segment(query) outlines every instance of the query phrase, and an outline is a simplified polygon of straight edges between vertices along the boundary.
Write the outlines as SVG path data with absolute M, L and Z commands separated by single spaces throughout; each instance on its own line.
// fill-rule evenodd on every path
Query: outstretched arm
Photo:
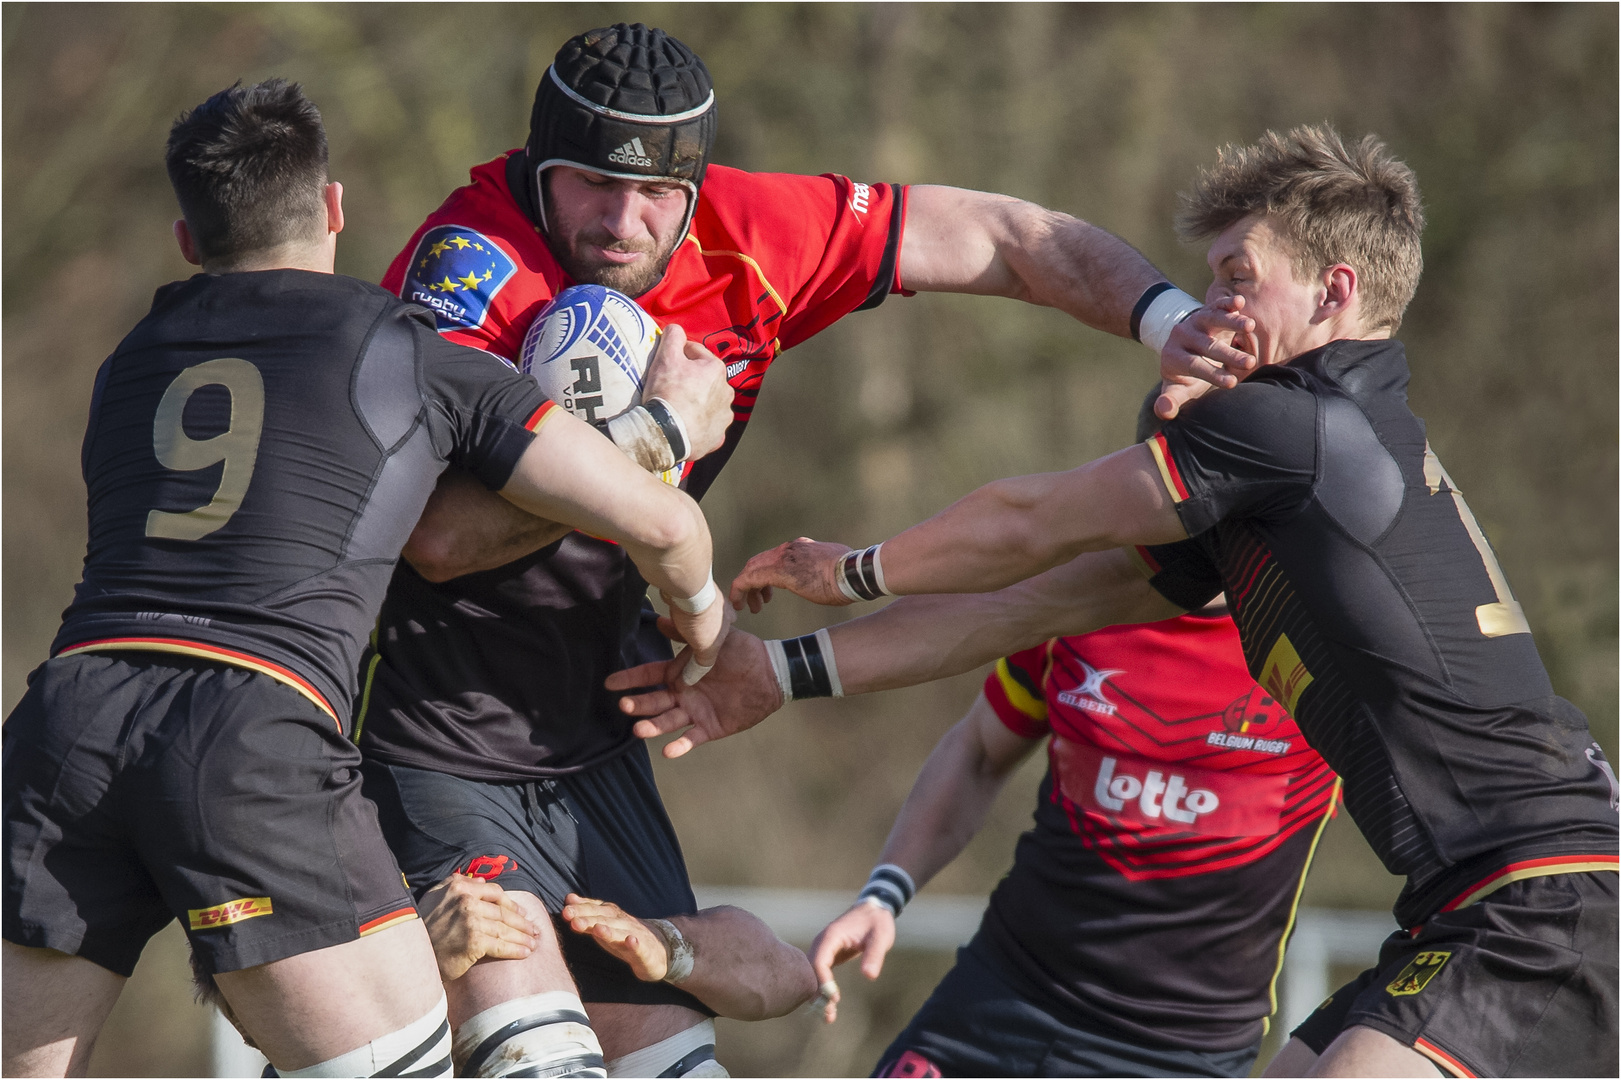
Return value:
M 462 470 L 450 469 L 443 474 L 401 556 L 427 580 L 437 582 L 502 566 L 552 543 L 571 531 L 570 527 L 538 519 L 498 497 Z M 732 417 L 732 391 L 725 378 L 725 364 L 699 343 L 688 341 L 681 326 L 672 323 L 663 333 L 647 368 L 643 397 L 662 397 L 681 418 L 697 458 L 719 447 Z
M 958 674 L 1057 636 L 1083 633 L 1113 624 L 1157 621 L 1182 612 L 1153 589 L 1127 549 L 1085 554 L 1067 564 L 997 592 L 903 597 L 876 613 L 832 627 L 828 632 L 838 677 L 845 695 L 909 686 Z M 713 672 L 695 687 L 672 685 L 680 671 L 679 662 L 646 665 L 609 675 L 606 686 L 618 692 L 656 685 L 657 689 L 621 698 L 620 707 L 629 714 L 647 718 L 637 723 L 634 732 L 643 739 L 689 729 L 662 749 L 666 758 L 680 757 L 697 745 L 753 727 L 785 702 L 764 642 L 744 632 L 728 635 Z
M 908 189 L 906 222 L 900 250 L 900 279 L 907 289 L 1006 296 L 1062 310 L 1088 326 L 1123 337 L 1131 334 L 1132 313 L 1146 290 L 1167 279 L 1139 252 L 1115 235 L 1077 218 L 1012 197 L 943 186 L 913 185 Z M 1248 317 L 1216 308 L 1203 308 L 1173 328 L 1160 353 L 1161 376 L 1176 385 L 1192 379 L 1229 387 L 1256 363 L 1255 358 L 1233 347 L 1233 336 L 1253 327 Z M 1191 395 L 1179 385 L 1171 396 L 1176 405 Z M 1175 405 L 1167 404 L 1160 415 L 1174 416 Z
M 527 512 L 619 543 L 649 584 L 662 591 L 684 640 L 692 647 L 691 661 L 706 670 L 713 662 L 729 622 L 726 605 L 718 600 L 711 578 L 711 538 L 703 515 L 693 499 L 634 465 L 595 429 L 556 407 L 549 412 L 499 495 Z M 689 679 L 703 673 L 690 667 Z
M 723 906 L 701 910 L 694 916 L 672 916 L 667 920 L 693 950 L 691 972 L 671 981 L 724 1017 L 753 1021 L 782 1016 L 814 996 L 817 987 L 806 954 L 782 941 L 757 916 L 737 907 Z M 574 931 L 591 937 L 608 952 L 627 963 L 640 981 L 661 982 L 671 975 L 672 951 L 664 935 L 647 922 L 629 915 L 613 903 L 570 894 L 561 914 Z
M 1149 448 L 1140 443 L 1066 472 L 1030 475 L 995 481 L 974 491 L 940 513 L 884 543 L 881 555 L 884 584 L 894 594 L 983 592 L 998 589 L 1071 560 L 1082 553 L 1130 545 L 1172 542 L 1187 537 Z M 735 608 L 747 603 L 756 611 L 774 588 L 784 588 L 820 604 L 843 605 L 852 602 L 839 587 L 839 559 L 850 549 L 802 538 L 752 558 L 730 588 Z
M 1041 742 L 1014 734 L 1000 721 L 982 692 L 966 716 L 941 739 L 922 768 L 890 832 L 878 862 L 903 868 L 920 889 L 960 853 L 980 828 L 1007 779 Z M 824 985 L 833 980 L 833 968 L 860 954 L 862 972 L 869 980 L 878 978 L 886 955 L 895 942 L 895 917 L 887 906 L 864 899 L 833 921 L 816 938 L 808 955 L 817 978 Z M 838 992 L 833 990 L 825 1015 L 828 1022 L 835 1020 Z

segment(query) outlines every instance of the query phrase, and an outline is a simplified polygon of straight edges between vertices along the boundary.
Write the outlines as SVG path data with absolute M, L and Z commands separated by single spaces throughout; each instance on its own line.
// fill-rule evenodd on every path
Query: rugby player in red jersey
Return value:
M 685 490 L 700 497 L 739 443 L 766 371 L 781 353 L 851 312 L 878 305 L 892 292 L 949 291 L 1008 296 L 1062 309 L 1091 326 L 1152 344 L 1169 378 L 1229 381 L 1253 359 L 1210 336 L 1245 326 L 1244 318 L 1220 311 L 1178 320 L 1198 307 L 1121 240 L 1080 220 L 1006 197 L 939 187 L 907 187 L 828 176 L 753 174 L 708 163 L 717 120 L 710 76 L 690 50 L 658 30 L 619 24 L 565 42 L 537 90 L 527 146 L 481 166 L 424 224 L 389 269 L 384 286 L 436 311 L 443 336 L 515 360 L 534 316 L 558 290 L 576 281 L 608 285 L 633 296 L 664 328 L 682 327 L 696 348 L 655 359 L 644 390 L 675 416 L 661 437 L 621 446 L 650 468 L 679 465 Z M 612 545 L 516 517 L 458 476 L 441 483 L 390 587 L 357 714 L 368 787 L 396 853 L 418 895 L 453 871 L 482 868 L 504 889 L 529 896 L 538 925 L 572 893 L 604 897 L 640 918 L 693 913 L 684 863 L 641 746 L 602 679 L 627 663 L 667 654 L 668 644 L 645 632 L 644 585 Z M 565 1060 L 546 1049 L 553 1031 L 577 1032 L 578 1002 L 544 996 L 574 991 L 549 939 L 528 960 L 482 962 L 448 987 L 461 1067 L 475 1073 Z M 639 982 L 624 965 L 570 934 L 561 941 L 609 1062 L 657 1044 L 672 1065 L 713 1042 L 701 1003 L 675 986 Z
M 659 720 L 639 726 L 645 736 L 697 724 L 665 753 L 744 728 L 792 696 L 867 691 L 938 678 L 1053 636 L 1110 624 L 1156 620 L 1227 593 L 1251 674 L 1294 716 L 1303 735 L 1342 779 L 1346 807 L 1388 870 L 1408 879 L 1394 909 L 1399 926 L 1371 970 L 1336 994 L 1297 1031 L 1275 1067 L 1291 1075 L 1614 1075 L 1617 1070 L 1617 793 L 1614 775 L 1579 710 L 1555 695 L 1520 608 L 1479 525 L 1406 404 L 1407 358 L 1393 335 L 1419 281 L 1422 219 L 1415 177 L 1372 136 L 1349 146 L 1328 127 L 1305 127 L 1227 152 L 1197 183 L 1182 227 L 1189 236 L 1212 236 L 1208 300 L 1242 310 L 1256 326 L 1247 342 L 1263 365 L 1235 389 L 1205 395 L 1150 440 L 1068 472 L 996 481 L 879 547 L 859 552 L 802 538 L 753 559 L 733 587 L 734 602 L 758 603 L 772 586 L 835 605 L 888 593 L 960 594 L 908 597 L 877 614 L 785 643 L 731 642 L 703 690 L 668 687 L 624 704 Z M 673 676 L 669 668 L 616 675 L 611 685 L 630 687 Z
M 1307 866 L 1338 798 L 1338 781 L 1275 699 L 1248 675 L 1233 622 L 1221 604 L 1171 620 L 1056 638 L 999 661 L 969 713 L 941 740 L 923 767 L 859 901 L 818 935 L 810 959 L 824 985 L 835 966 L 861 954 L 864 974 L 877 977 L 904 904 L 969 843 L 1010 774 L 1046 740 L 1049 760 L 1031 830 L 1020 838 L 1012 867 L 996 887 L 979 930 L 927 1002 L 880 1059 L 875 1075 L 1248 1075 L 1273 1006 L 1273 991 Z

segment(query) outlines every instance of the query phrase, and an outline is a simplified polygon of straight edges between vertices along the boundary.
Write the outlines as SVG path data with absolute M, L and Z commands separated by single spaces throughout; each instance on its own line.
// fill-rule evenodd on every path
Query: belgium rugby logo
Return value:
M 1447 951 L 1425 951 L 1417 954 L 1413 959 L 1385 989 L 1391 996 L 1407 996 L 1417 994 L 1424 989 L 1450 957 L 1451 953 Z

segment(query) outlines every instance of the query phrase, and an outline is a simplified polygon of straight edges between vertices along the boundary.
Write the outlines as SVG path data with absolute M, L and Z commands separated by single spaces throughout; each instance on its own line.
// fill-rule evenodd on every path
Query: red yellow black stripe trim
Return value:
M 555 401 L 547 400 L 541 404 L 524 424 L 528 431 L 537 432 L 541 426 L 555 415 L 555 411 L 558 407 Z
M 1146 578 L 1152 579 L 1162 571 L 1163 567 L 1144 546 L 1138 546 L 1127 549 L 1129 559 L 1137 570 Z
M 1153 456 L 1163 482 L 1174 503 L 1180 503 L 1189 499 L 1189 492 L 1178 471 L 1163 434 L 1157 433 L 1145 442 Z
M 1286 947 L 1296 923 L 1305 883 L 1317 849 L 1328 823 L 1335 815 L 1341 793 L 1343 781 L 1336 775 L 1326 808 L 1315 831 L 1299 876 L 1284 930 L 1277 943 L 1277 958 L 1273 975 L 1269 983 L 1268 992 L 1270 1007 L 1268 1015 L 1263 1020 L 1263 1036 L 1270 1031 L 1271 1018 L 1278 1012 L 1277 985 L 1283 968 Z
M 1453 1076 L 1470 1078 L 1478 1076 L 1450 1054 L 1419 1036 L 1414 1042 L 1413 1049 L 1431 1060 Z
M 1045 723 L 1048 715 L 1047 705 L 1045 701 L 1034 696 L 1016 679 L 1005 657 L 997 661 L 995 673 L 999 681 L 1002 692 L 1009 704 L 1025 716 L 1034 721 Z
M 287 668 L 245 653 L 219 646 L 179 639 L 129 637 L 94 640 L 73 645 L 58 651 L 58 657 L 90 652 L 130 650 L 178 653 L 218 661 L 264 674 L 292 688 L 308 699 L 336 722 L 341 733 L 342 726 L 334 709 L 313 685 Z
M 1438 910 L 1442 912 L 1456 910 L 1469 906 L 1512 882 L 1537 877 L 1574 873 L 1621 870 L 1621 855 L 1578 855 L 1541 858 L 1508 864 L 1477 882 Z
M 407 906 L 378 917 L 360 925 L 358 934 L 363 937 L 401 923 L 418 918 L 417 910 L 412 906 Z

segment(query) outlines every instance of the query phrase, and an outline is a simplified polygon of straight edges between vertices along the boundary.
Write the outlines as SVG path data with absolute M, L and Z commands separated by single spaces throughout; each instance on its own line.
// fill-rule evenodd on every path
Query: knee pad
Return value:
M 707 1019 L 669 1038 L 616 1059 L 607 1064 L 607 1077 L 655 1077 L 722 1078 L 731 1076 L 715 1057 L 715 1022 Z
M 287 1071 L 266 1070 L 265 1075 L 294 1078 L 394 1076 L 451 1077 L 451 1039 L 446 1010 L 446 1000 L 442 995 L 434 1008 L 420 1019 L 395 1032 L 381 1037 L 355 1050 L 303 1069 Z
M 463 1023 L 455 1034 L 453 1052 L 460 1076 L 489 1078 L 504 1077 L 606 1077 L 601 1048 L 578 996 L 560 990 L 514 999 L 481 1012 Z

